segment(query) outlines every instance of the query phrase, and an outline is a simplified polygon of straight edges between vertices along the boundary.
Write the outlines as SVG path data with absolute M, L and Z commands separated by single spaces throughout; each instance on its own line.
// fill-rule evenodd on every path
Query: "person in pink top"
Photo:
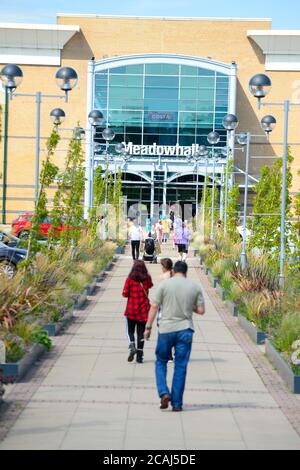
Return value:
M 177 231 L 176 243 L 178 247 L 179 259 L 179 260 L 184 261 L 186 260 L 188 252 L 188 248 L 190 237 L 190 231 L 186 223 L 183 223 L 181 228 Z

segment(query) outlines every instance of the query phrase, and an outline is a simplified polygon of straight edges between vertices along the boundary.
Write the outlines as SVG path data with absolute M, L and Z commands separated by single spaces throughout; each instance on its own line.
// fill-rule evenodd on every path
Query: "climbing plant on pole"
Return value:
M 263 166 L 261 170 L 260 180 L 254 188 L 255 195 L 253 205 L 253 214 L 255 215 L 252 227 L 252 235 L 250 239 L 250 246 L 258 248 L 264 252 L 272 254 L 274 260 L 278 260 L 278 255 L 280 251 L 281 200 L 282 198 L 282 159 L 277 159 L 272 167 Z M 289 149 L 287 161 L 287 181 L 286 204 L 286 212 L 285 216 L 287 220 L 290 216 L 291 202 L 291 198 L 289 192 L 292 182 L 291 164 L 293 160 Z M 290 225 L 286 222 L 286 226 L 287 232 Z
M 59 170 L 57 166 L 52 162 L 51 163 L 51 158 L 54 154 L 56 148 L 60 140 L 60 137 L 57 131 L 57 126 L 54 126 L 51 134 L 46 143 L 46 151 L 47 149 L 46 158 L 42 164 L 42 169 L 40 175 L 40 185 L 38 195 L 32 220 L 32 227 L 30 233 L 28 245 L 27 258 L 28 259 L 32 245 L 33 240 L 39 237 L 40 235 L 39 225 L 48 214 L 47 205 L 47 194 L 46 190 L 50 187 L 57 175 Z
M 73 137 L 70 141 L 66 161 L 66 166 L 61 179 L 60 186 L 61 193 L 60 198 L 62 204 L 64 223 L 70 229 L 62 231 L 61 242 L 62 245 L 67 247 L 72 243 L 73 248 L 76 247 L 78 241 L 83 227 L 84 217 L 83 202 L 85 181 L 84 156 L 80 140 Z

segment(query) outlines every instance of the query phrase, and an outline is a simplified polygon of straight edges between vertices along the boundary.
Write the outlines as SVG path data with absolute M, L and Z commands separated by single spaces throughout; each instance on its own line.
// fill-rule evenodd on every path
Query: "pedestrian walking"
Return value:
M 176 237 L 177 243 L 179 256 L 179 260 L 184 261 L 186 261 L 188 251 L 190 236 L 190 231 L 186 223 L 183 223 L 181 229 L 178 229 L 177 234 L 177 239 Z
M 127 334 L 129 342 L 129 348 L 130 352 L 128 358 L 128 362 L 132 362 L 135 356 L 138 363 L 143 363 L 144 333 L 150 307 L 149 297 L 148 299 L 149 290 L 153 285 L 151 277 L 148 272 L 144 261 L 140 260 L 135 260 L 132 268 L 126 280 L 122 293 L 123 297 L 128 298 L 124 316 L 125 314 L 127 325 Z M 137 335 L 137 342 L 135 339 L 135 331 Z
M 160 306 L 163 308 L 163 313 L 159 327 L 159 332 L 156 349 L 156 358 L 155 371 L 157 388 L 160 399 L 160 409 L 166 409 L 171 401 L 173 412 L 182 411 L 184 391 L 188 364 L 191 352 L 194 329 L 193 320 L 193 312 L 203 316 L 205 312 L 203 295 L 200 286 L 187 278 L 187 273 L 188 267 L 186 263 L 178 260 L 174 265 L 172 278 L 162 281 L 157 288 L 153 300 L 145 329 L 144 338 L 149 341 L 151 333 L 152 326 Z M 167 365 L 169 358 L 169 354 L 173 347 L 175 348 L 175 355 L 173 379 L 171 393 L 167 384 Z
M 156 231 L 158 243 L 160 244 L 162 243 L 163 235 L 163 229 L 162 220 L 158 220 L 160 221 L 156 224 Z
M 173 273 L 173 261 L 169 258 L 162 258 L 160 262 L 162 269 L 162 273 L 159 277 L 160 282 L 164 280 L 169 279 L 172 277 Z M 159 327 L 162 315 L 162 306 L 160 306 L 157 316 L 157 326 Z M 169 358 L 169 361 L 173 361 L 173 357 L 172 350 L 171 350 Z
M 136 221 L 130 226 L 129 231 L 129 237 L 131 241 L 132 252 L 132 256 L 133 260 L 139 260 L 140 246 L 142 239 L 142 229 L 140 224 Z
M 162 235 L 163 235 L 162 239 L 162 243 L 167 243 L 168 239 L 169 239 L 170 229 L 169 221 L 165 216 L 162 221 Z

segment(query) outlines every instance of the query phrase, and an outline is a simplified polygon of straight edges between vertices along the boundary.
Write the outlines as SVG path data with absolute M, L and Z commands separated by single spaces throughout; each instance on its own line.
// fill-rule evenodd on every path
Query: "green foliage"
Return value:
M 261 175 L 259 183 L 255 186 L 254 190 L 255 194 L 253 208 L 253 214 L 257 214 L 254 218 L 252 228 L 252 235 L 250 241 L 250 246 L 258 248 L 264 252 L 272 254 L 273 260 L 278 264 L 278 255 L 280 251 L 280 215 L 273 215 L 281 213 L 282 169 L 282 159 L 277 159 L 272 167 L 263 166 L 261 170 Z M 287 168 L 286 219 L 290 216 L 291 199 L 289 195 L 289 191 L 291 187 L 292 181 L 291 164 L 293 159 L 289 151 Z M 286 223 L 286 233 L 290 227 Z M 258 215 L 260 214 L 271 214 L 269 215 Z
M 23 339 L 13 335 L 8 335 L 5 339 L 4 337 L 4 342 L 6 350 L 6 362 L 9 363 L 14 363 L 19 361 L 24 355 L 26 351 L 26 347 Z
M 300 338 L 300 312 L 299 311 L 295 312 L 290 312 L 282 316 L 282 320 L 277 327 L 272 332 L 273 341 L 276 347 L 280 351 L 290 351 L 291 346 L 294 341 Z
M 238 214 L 238 206 L 239 192 L 239 188 L 237 184 L 234 184 L 228 193 L 227 212 L 227 232 L 228 236 L 232 241 L 237 242 L 239 241 L 239 234 L 237 230 Z
M 47 332 L 41 329 L 37 334 L 35 337 L 35 342 L 42 345 L 48 350 L 50 350 L 52 346 L 52 342 L 50 338 L 49 337 Z

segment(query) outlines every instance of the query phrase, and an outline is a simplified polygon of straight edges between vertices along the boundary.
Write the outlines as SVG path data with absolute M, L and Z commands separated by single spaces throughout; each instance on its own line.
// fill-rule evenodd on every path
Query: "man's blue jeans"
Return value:
M 187 368 L 192 346 L 193 334 L 193 330 L 189 329 L 179 331 L 170 333 L 163 333 L 158 335 L 158 340 L 156 350 L 156 364 L 155 368 L 158 393 L 160 397 L 166 394 L 170 394 L 171 396 L 171 403 L 173 407 L 182 407 L 183 395 L 184 392 Z M 167 384 L 167 365 L 171 351 L 174 346 L 175 350 L 174 373 L 173 375 L 172 390 L 171 395 Z

